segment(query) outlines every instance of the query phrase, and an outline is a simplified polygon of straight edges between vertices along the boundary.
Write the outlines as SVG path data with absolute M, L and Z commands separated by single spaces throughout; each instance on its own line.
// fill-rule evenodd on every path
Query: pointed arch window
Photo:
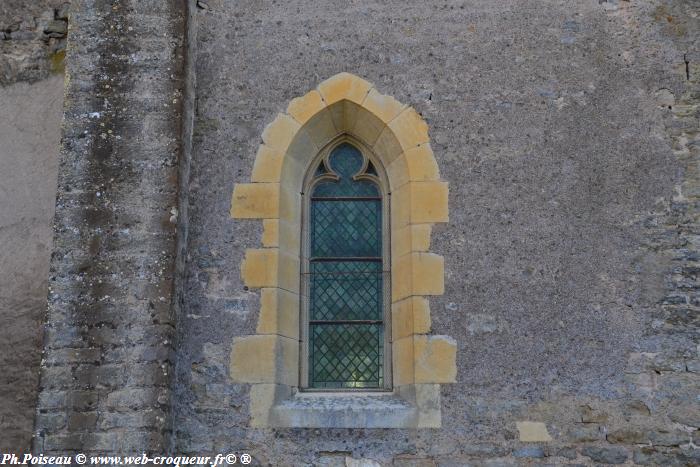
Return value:
M 388 215 L 386 185 L 372 160 L 354 144 L 343 140 L 320 156 L 311 167 L 312 173 L 307 179 L 308 200 L 305 204 L 306 219 L 302 277 L 305 318 L 302 322 L 302 387 L 308 390 L 381 390 L 390 388 L 389 330 L 386 317 L 388 305 L 389 263 L 387 243 Z
M 444 294 L 444 258 L 430 251 L 431 226 L 448 221 L 448 184 L 440 179 L 437 163 L 429 144 L 428 126 L 415 110 L 378 91 L 370 83 L 349 73 L 340 73 L 320 83 L 317 89 L 297 98 L 264 129 L 249 183 L 237 183 L 232 194 L 231 216 L 236 219 L 262 219 L 262 248 L 247 248 L 240 267 L 244 286 L 262 289 L 256 334 L 234 337 L 230 356 L 232 381 L 250 384 L 250 425 L 255 427 L 336 428 L 440 428 L 440 385 L 456 381 L 456 343 L 450 337 L 430 334 L 429 296 Z M 356 212 L 372 204 L 381 206 L 381 222 L 377 217 Z M 324 205 L 336 204 L 329 219 L 320 221 Z M 372 285 L 356 289 L 339 278 L 352 279 Z M 388 391 L 381 394 L 336 394 L 347 391 Z M 380 231 L 381 246 L 369 235 Z M 362 297 L 358 290 L 375 294 L 370 298 Z

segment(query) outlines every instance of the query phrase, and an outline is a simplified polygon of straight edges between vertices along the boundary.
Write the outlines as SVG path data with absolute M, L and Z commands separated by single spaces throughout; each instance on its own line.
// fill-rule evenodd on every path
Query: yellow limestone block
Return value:
M 386 168 L 387 175 L 389 179 L 389 184 L 395 190 L 408 182 L 409 178 L 408 165 L 404 154 L 402 154 L 389 164 Z
M 456 341 L 448 336 L 430 336 L 421 335 L 413 337 L 414 342 L 415 364 L 415 384 L 428 383 L 454 383 L 456 380 Z
M 234 382 L 245 383 L 277 383 L 291 385 L 297 385 L 298 363 L 298 342 L 292 339 L 275 335 L 254 335 L 234 338 L 230 358 L 230 376 Z
M 406 107 L 406 106 L 390 96 L 382 94 L 375 89 L 371 89 L 362 103 L 362 106 L 378 117 L 381 120 L 385 123 L 388 123 L 398 116 Z
M 312 140 L 315 146 L 319 148 L 323 147 L 335 137 L 339 134 L 332 119 L 330 112 L 326 110 L 322 110 L 306 122 L 304 129 Z
M 339 120 L 334 120 L 336 121 L 336 125 L 339 131 L 349 131 L 354 128 L 358 113 L 362 107 L 355 103 L 347 100 L 341 102 L 343 110 L 341 123 L 342 124 L 338 125 Z
M 234 382 L 247 383 L 275 382 L 276 376 L 275 372 L 276 362 L 275 348 L 276 336 L 268 335 L 253 335 L 253 336 L 234 337 L 230 359 L 230 376 Z
M 289 399 L 292 395 L 290 386 L 280 384 L 264 383 L 251 385 L 250 392 L 250 403 L 251 427 L 268 427 L 270 411 L 277 401 Z
M 417 428 L 441 428 L 440 384 L 416 384 L 414 386 L 416 401 L 416 405 L 418 409 L 418 417 Z
M 376 141 L 372 146 L 375 153 L 379 154 L 385 166 L 389 166 L 399 158 L 403 151 L 402 147 L 393 131 L 388 127 L 384 127 Z
M 250 393 L 250 402 L 249 406 L 252 427 L 265 427 L 268 423 L 270 410 L 276 402 L 276 384 L 255 384 L 251 386 Z
M 300 251 L 301 231 L 299 228 L 298 224 L 296 224 L 280 220 L 279 223 L 279 243 L 280 251 L 286 254 L 296 254 Z
M 390 200 L 391 204 L 391 223 L 392 231 L 397 231 L 410 223 L 411 206 L 410 189 L 410 184 L 404 184 L 392 192 Z
M 444 260 L 442 256 L 430 253 L 412 253 L 403 256 L 393 261 L 392 266 L 392 301 L 396 302 L 410 296 L 417 295 L 442 295 L 444 292 Z
M 282 289 L 276 288 L 263 288 L 261 292 L 260 313 L 256 332 L 259 334 L 277 334 L 294 339 L 298 339 L 299 333 L 299 299 L 298 295 Z
M 415 365 L 414 345 L 413 336 L 409 336 L 400 339 L 394 340 L 392 344 L 392 360 L 393 382 L 394 386 L 401 386 L 414 383 Z
M 519 432 L 519 439 L 523 442 L 545 442 L 552 441 L 552 438 L 548 432 L 545 424 L 541 422 L 525 421 L 517 421 L 516 425 Z
M 442 295 L 444 292 L 444 258 L 439 255 L 431 253 L 412 253 L 412 295 Z
M 294 184 L 297 189 L 306 169 L 309 156 L 318 152 L 318 148 L 304 127 L 302 127 L 296 134 L 289 145 L 284 155 L 284 159 L 282 167 L 282 171 L 285 175 L 280 181 L 281 184 Z
M 392 229 L 399 229 L 409 224 L 428 224 L 440 222 L 445 222 L 449 221 L 448 208 L 448 183 L 439 181 L 429 181 L 425 182 L 408 182 L 394 191 L 391 198 L 392 220 Z
M 301 213 L 301 195 L 299 190 L 295 190 L 290 187 L 282 186 L 280 190 L 279 220 L 295 225 L 300 225 Z
M 404 155 L 408 168 L 408 177 L 410 181 L 424 181 L 439 180 L 440 176 L 438 166 L 432 150 L 430 144 L 422 144 L 418 146 L 404 151 Z
M 262 242 L 263 246 L 268 247 L 275 247 L 279 246 L 279 219 L 263 219 L 263 227 Z
M 286 112 L 301 124 L 303 125 L 317 113 L 326 107 L 326 105 L 318 91 L 313 90 L 303 96 L 293 99 L 289 104 Z
M 407 184 L 410 194 L 410 223 L 414 224 L 448 222 L 449 218 L 448 213 L 448 186 L 447 182 L 432 181 L 428 182 L 411 182 Z
M 277 287 L 278 257 L 278 249 L 274 248 L 268 248 L 266 249 L 246 249 L 245 258 L 241 266 L 241 272 L 242 278 L 246 286 L 253 288 L 268 287 Z
M 275 218 L 279 216 L 279 183 L 251 183 L 249 184 L 239 184 L 235 185 L 232 199 L 232 204 L 230 213 L 231 217 L 240 219 L 244 218 L 255 219 Z
M 283 158 L 282 153 L 263 144 L 259 146 L 256 156 L 253 168 L 251 180 L 254 182 L 279 182 L 280 180 Z
M 392 304 L 392 338 L 395 340 L 416 334 L 426 334 L 430 332 L 431 322 L 429 304 L 427 299 L 423 297 L 408 297 L 408 298 Z
M 411 252 L 427 252 L 430 246 L 431 228 L 431 224 L 416 224 L 414 225 L 409 225 L 396 229 L 393 233 L 391 245 L 392 247 L 392 256 L 398 257 Z
M 327 105 L 330 105 L 341 100 L 346 100 L 361 104 L 367 94 L 372 87 L 370 83 L 360 78 L 349 73 L 343 72 L 331 77 L 319 84 L 318 89 Z
M 456 379 L 456 342 L 448 336 L 413 335 L 394 341 L 392 347 L 393 357 L 394 385 L 399 386 L 409 384 L 454 383 Z
M 375 115 L 363 107 L 347 102 L 346 107 L 349 113 L 346 116 L 346 124 L 353 134 L 370 145 L 374 145 L 382 132 L 386 128 L 386 124 Z
M 265 144 L 270 147 L 277 150 L 281 153 L 285 153 L 289 145 L 292 141 L 294 137 L 301 127 L 301 124 L 295 120 L 290 116 L 286 114 L 278 114 L 276 118 L 265 128 L 262 134 L 262 138 Z
M 412 259 L 410 254 L 408 254 L 397 258 L 393 256 L 392 261 L 392 273 L 391 282 L 392 302 L 396 302 L 404 298 L 412 295 Z
M 344 132 L 348 129 L 345 123 L 345 104 L 353 104 L 346 101 L 342 101 L 326 107 L 335 128 L 340 132 Z
M 298 293 L 300 284 L 300 262 L 298 253 L 293 253 L 291 254 L 286 252 L 279 255 L 277 285 L 282 288 L 294 293 Z
M 409 107 L 394 119 L 388 123 L 389 128 L 393 131 L 403 150 L 405 151 L 421 144 L 429 142 L 428 127 L 424 120 L 414 109 Z

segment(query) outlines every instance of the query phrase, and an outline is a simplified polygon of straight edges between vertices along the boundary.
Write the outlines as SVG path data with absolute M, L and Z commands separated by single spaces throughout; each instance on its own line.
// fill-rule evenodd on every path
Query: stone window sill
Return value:
M 277 427 L 315 428 L 397 428 L 440 427 L 440 417 L 439 388 L 428 385 L 409 385 L 393 392 L 366 392 L 362 393 L 344 392 L 297 392 L 277 402 L 271 407 L 269 415 L 269 425 Z

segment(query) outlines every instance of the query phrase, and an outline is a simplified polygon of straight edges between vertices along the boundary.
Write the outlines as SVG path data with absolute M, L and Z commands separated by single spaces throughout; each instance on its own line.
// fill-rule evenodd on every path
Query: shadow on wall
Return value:
M 19 83 L 0 88 L 0 107 L 5 117 L 0 120 L 0 231 L 0 345 L 0 452 L 29 452 L 37 394 L 42 338 L 42 328 L 46 306 L 47 284 L 52 235 L 51 228 L 55 202 L 63 95 L 63 76 L 53 76 L 49 79 L 31 84 Z

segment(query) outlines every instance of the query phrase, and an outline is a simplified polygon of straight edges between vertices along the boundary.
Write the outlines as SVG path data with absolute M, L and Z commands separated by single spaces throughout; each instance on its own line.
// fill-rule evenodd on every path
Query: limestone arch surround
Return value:
M 367 81 L 348 73 L 340 73 L 319 84 L 317 89 L 291 101 L 285 113 L 280 113 L 264 130 L 253 168 L 251 183 L 237 184 L 233 192 L 231 216 L 236 219 L 263 219 L 262 248 L 247 249 L 240 272 L 246 286 L 261 289 L 261 305 L 256 335 L 236 337 L 233 341 L 229 373 L 234 382 L 251 384 L 250 401 L 251 425 L 262 427 L 364 427 L 388 428 L 437 427 L 441 425 L 439 384 L 454 382 L 456 375 L 456 343 L 447 336 L 430 335 L 430 314 L 427 296 L 443 294 L 444 263 L 441 256 L 429 252 L 432 224 L 448 221 L 448 186 L 440 177 L 438 167 L 430 147 L 427 125 L 415 110 L 379 92 Z M 394 392 L 390 393 L 299 393 L 300 272 L 302 188 L 309 165 L 323 147 L 341 135 L 349 135 L 370 148 L 386 169 L 391 195 L 391 344 Z

